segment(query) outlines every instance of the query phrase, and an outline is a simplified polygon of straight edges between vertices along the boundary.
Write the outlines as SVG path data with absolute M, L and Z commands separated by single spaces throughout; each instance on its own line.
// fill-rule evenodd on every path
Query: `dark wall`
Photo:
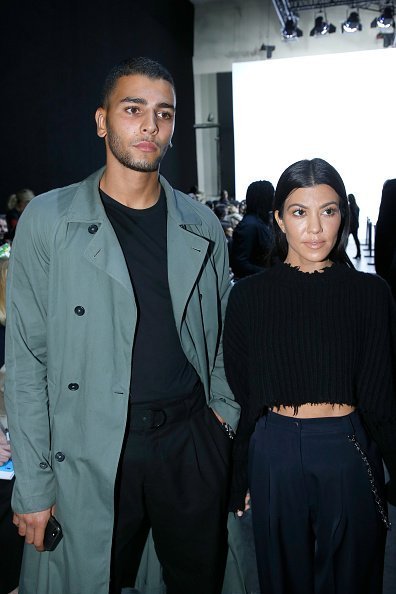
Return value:
M 222 189 L 227 189 L 230 196 L 235 196 L 235 166 L 234 143 L 233 110 L 232 72 L 217 73 L 218 120 L 220 125 L 220 160 L 221 182 Z
M 0 32 L 2 48 L 2 82 L 1 99 L 3 154 L 0 182 L 0 207 L 3 212 L 8 196 L 19 189 L 29 186 L 36 194 L 78 181 L 103 165 L 105 156 L 103 141 L 96 136 L 94 117 L 103 81 L 109 69 L 120 60 L 133 55 L 146 55 L 163 63 L 171 72 L 175 80 L 177 95 L 176 129 L 173 141 L 174 148 L 168 152 L 160 169 L 174 186 L 186 191 L 197 177 L 194 123 L 194 104 L 192 63 L 193 47 L 193 5 L 187 0 L 94 0 L 41 0 L 37 2 L 2 2 Z M 175 14 L 181 24 L 176 24 Z

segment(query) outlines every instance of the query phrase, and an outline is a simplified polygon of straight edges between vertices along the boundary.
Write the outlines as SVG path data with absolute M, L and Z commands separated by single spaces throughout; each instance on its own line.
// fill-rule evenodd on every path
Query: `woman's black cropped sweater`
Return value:
M 359 410 L 369 432 L 378 445 L 391 478 L 388 488 L 388 499 L 396 504 L 396 400 L 394 371 L 396 324 L 395 305 L 388 285 L 379 277 L 373 274 L 359 272 L 342 264 L 334 264 L 321 272 L 305 273 L 284 263 L 279 263 L 265 271 L 237 282 L 231 291 L 226 313 L 223 342 L 226 376 L 237 401 L 241 406 L 241 417 L 234 445 L 234 476 L 230 510 L 243 509 L 247 485 L 247 459 L 249 439 L 257 420 L 268 408 L 283 405 L 297 408 L 304 403 L 328 403 L 354 405 Z

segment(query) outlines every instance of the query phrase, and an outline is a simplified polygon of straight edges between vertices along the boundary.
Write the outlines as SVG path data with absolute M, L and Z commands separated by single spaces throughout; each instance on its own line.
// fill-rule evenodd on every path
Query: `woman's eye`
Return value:
M 331 216 L 337 213 L 337 209 L 334 207 L 329 207 L 324 210 L 324 214 L 327 216 Z
M 297 209 L 293 211 L 293 215 L 299 217 L 303 216 L 305 212 L 303 209 L 299 208 L 300 209 Z

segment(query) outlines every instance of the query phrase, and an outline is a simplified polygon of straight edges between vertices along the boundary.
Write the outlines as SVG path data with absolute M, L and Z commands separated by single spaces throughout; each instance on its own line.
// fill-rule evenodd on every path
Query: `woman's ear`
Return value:
M 279 211 L 280 210 L 276 210 L 274 213 L 274 216 L 277 223 L 281 230 L 285 233 L 285 229 L 284 226 L 283 221 L 280 216 Z

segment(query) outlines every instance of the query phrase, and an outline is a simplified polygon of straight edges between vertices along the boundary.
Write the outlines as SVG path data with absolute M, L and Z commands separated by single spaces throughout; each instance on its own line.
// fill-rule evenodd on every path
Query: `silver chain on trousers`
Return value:
M 371 490 L 373 494 L 376 506 L 383 522 L 388 530 L 391 528 L 391 523 L 389 520 L 386 509 L 384 507 L 383 501 L 379 494 L 376 486 L 373 472 L 369 461 L 368 460 L 366 455 L 355 436 L 356 435 L 347 435 L 348 439 L 352 442 L 354 446 L 360 455 L 366 467 L 369 479 Z

